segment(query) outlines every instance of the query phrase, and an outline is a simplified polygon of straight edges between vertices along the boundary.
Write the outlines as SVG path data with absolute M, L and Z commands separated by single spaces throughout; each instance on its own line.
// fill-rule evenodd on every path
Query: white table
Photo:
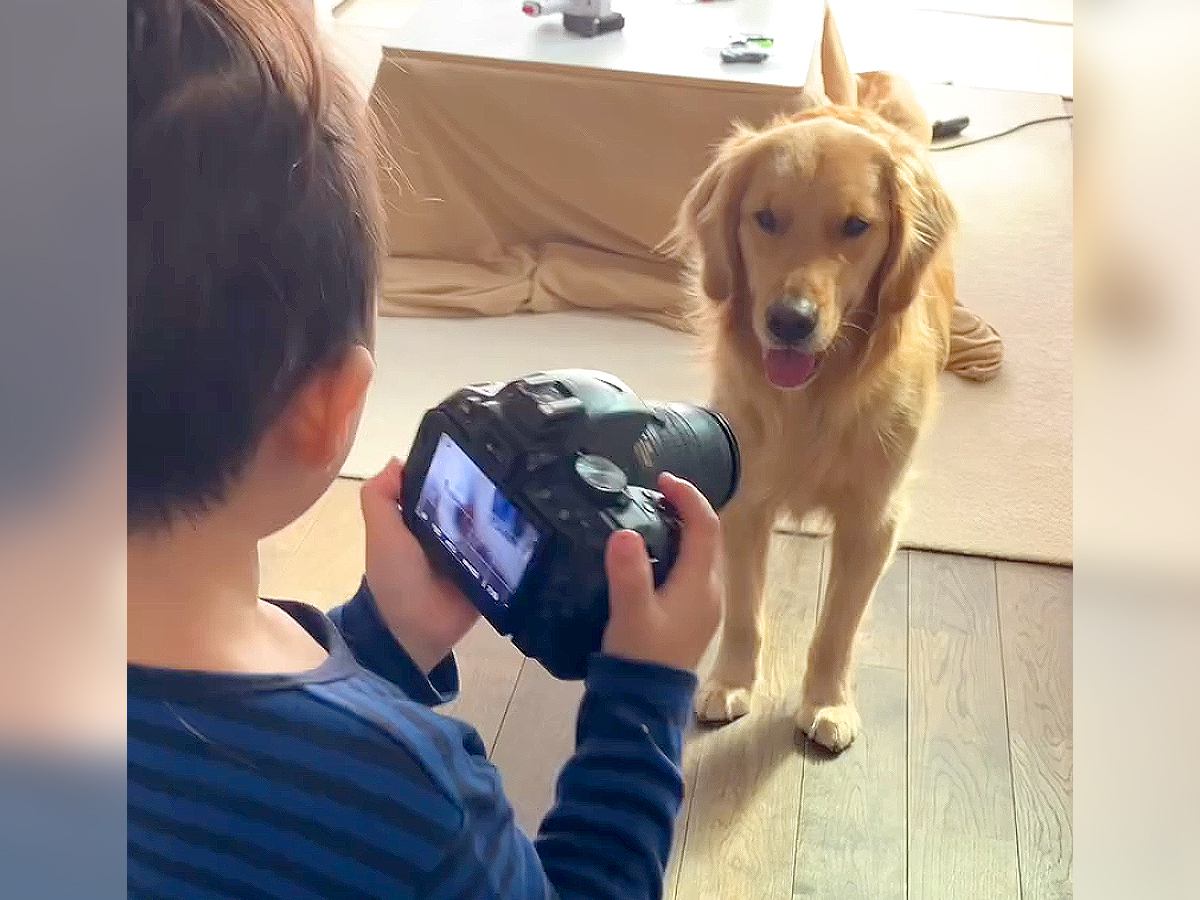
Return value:
M 591 38 L 576 36 L 564 30 L 560 15 L 530 18 L 521 13 L 519 0 L 462 0 L 452 3 L 427 0 L 398 29 L 383 35 L 385 46 L 394 50 L 501 60 L 517 63 L 572 66 L 667 77 L 798 87 L 804 83 L 813 49 L 820 36 L 823 3 L 812 0 L 615 0 L 613 8 L 626 17 L 624 30 Z M 719 59 L 719 51 L 735 32 L 765 33 L 776 40 L 769 59 L 762 64 L 725 64 Z

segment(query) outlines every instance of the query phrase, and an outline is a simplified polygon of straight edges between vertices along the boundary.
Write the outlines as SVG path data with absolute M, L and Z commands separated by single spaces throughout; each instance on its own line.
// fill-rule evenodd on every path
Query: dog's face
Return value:
M 888 153 L 882 143 L 865 132 L 834 119 L 820 118 L 788 126 L 769 136 L 758 163 L 751 167 L 740 207 L 738 235 L 746 283 L 749 321 L 764 351 L 768 379 L 781 388 L 801 387 L 812 377 L 844 326 L 864 328 L 868 323 L 862 316 L 871 283 L 888 249 L 892 205 L 887 182 Z
M 760 348 L 766 378 L 779 389 L 798 389 L 809 383 L 830 354 L 859 345 L 881 318 L 901 311 L 912 301 L 926 266 L 951 225 L 954 213 L 915 144 L 897 131 L 863 126 L 879 124 L 869 117 L 814 111 L 775 124 L 760 132 L 741 131 L 729 139 L 684 203 L 677 232 L 699 253 L 701 284 L 710 300 L 736 304 L 737 320 L 752 333 Z

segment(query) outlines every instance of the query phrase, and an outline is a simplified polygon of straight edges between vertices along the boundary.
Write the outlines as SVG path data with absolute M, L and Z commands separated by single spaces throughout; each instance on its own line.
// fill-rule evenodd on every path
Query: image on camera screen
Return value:
M 480 586 L 484 594 L 500 608 L 506 609 L 536 549 L 539 538 L 537 531 L 447 434 L 441 434 L 417 502 L 416 516 L 428 524 L 435 535 Z

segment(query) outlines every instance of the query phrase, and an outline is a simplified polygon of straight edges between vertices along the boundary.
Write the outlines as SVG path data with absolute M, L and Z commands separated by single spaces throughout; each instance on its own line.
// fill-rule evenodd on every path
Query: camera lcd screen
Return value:
M 428 524 L 433 533 L 481 588 L 482 594 L 501 610 L 506 610 L 537 548 L 539 536 L 535 528 L 449 436 L 441 434 L 415 508 L 417 517 Z

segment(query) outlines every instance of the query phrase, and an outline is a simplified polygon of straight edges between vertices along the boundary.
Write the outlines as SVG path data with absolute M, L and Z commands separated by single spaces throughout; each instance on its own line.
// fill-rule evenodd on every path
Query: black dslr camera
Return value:
M 406 523 L 436 567 L 450 577 L 498 631 L 560 679 L 584 678 L 589 655 L 599 649 L 608 614 L 604 551 L 609 535 L 618 530 L 635 530 L 645 539 L 657 585 L 662 583 L 677 556 L 679 522 L 655 488 L 659 474 L 667 471 L 694 484 L 717 510 L 734 495 L 740 474 L 737 441 L 727 422 L 715 412 L 687 404 L 648 405 L 615 376 L 584 370 L 563 370 L 535 374 L 507 383 L 464 387 L 424 416 L 406 464 L 402 503 Z

